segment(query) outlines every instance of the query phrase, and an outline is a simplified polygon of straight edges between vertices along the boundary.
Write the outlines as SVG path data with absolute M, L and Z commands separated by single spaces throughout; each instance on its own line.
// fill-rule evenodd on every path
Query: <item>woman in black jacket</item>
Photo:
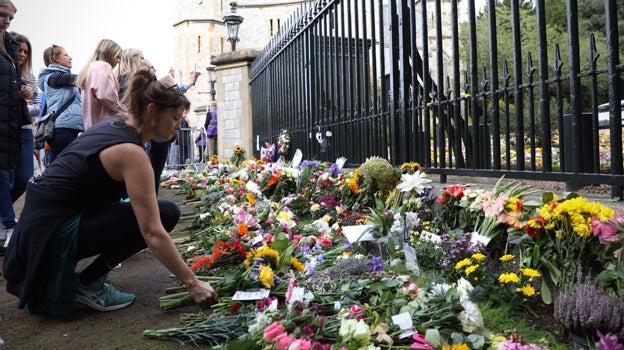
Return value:
M 30 99 L 33 95 L 34 91 L 32 87 L 23 84 L 18 66 L 17 54 L 20 44 L 7 30 L 17 10 L 14 4 L 9 0 L 0 0 L 0 51 L 0 126 L 0 174 L 0 220 L 4 229 L 0 234 L 0 239 L 4 240 L 9 237 L 16 224 L 11 195 L 11 189 L 14 170 L 20 167 L 23 161 L 21 138 L 22 126 L 31 124 L 25 99 Z

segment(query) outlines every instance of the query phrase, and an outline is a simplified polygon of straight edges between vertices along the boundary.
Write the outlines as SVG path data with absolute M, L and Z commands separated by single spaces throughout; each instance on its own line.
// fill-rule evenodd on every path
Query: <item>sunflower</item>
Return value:
M 269 266 L 273 268 L 277 268 L 277 264 L 278 264 L 280 256 L 278 251 L 273 249 L 266 245 L 264 245 L 256 250 L 250 250 L 247 255 L 247 259 L 245 262 L 245 266 L 248 267 L 252 265 L 253 260 L 262 260 L 263 264 Z

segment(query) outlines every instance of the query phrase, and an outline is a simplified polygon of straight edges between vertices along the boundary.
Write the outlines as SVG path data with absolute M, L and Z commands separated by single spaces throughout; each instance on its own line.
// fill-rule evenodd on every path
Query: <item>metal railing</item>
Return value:
M 202 146 L 198 146 L 197 144 L 203 131 L 195 128 L 183 128 L 178 131 L 176 140 L 170 144 L 167 161 L 165 167 L 169 169 L 183 169 L 189 167 L 193 168 L 197 170 L 206 162 L 207 149 L 205 144 Z
M 261 144 L 274 143 L 281 130 L 286 129 L 291 133 L 292 150 L 301 149 L 305 158 L 331 161 L 344 155 L 348 160 L 348 166 L 357 166 L 371 156 L 382 156 L 396 165 L 417 160 L 430 174 L 439 174 L 441 183 L 449 175 L 514 178 L 565 182 L 572 185 L 611 184 L 613 197 L 623 198 L 624 178 L 620 100 L 624 100 L 621 58 L 624 54 L 617 19 L 624 11 L 620 0 L 604 0 L 604 25 L 587 29 L 585 21 L 579 21 L 578 1 L 568 1 L 565 9 L 552 9 L 547 13 L 547 0 L 510 0 L 505 11 L 500 11 L 501 2 L 489 1 L 479 13 L 474 1 L 410 0 L 317 0 L 296 12 L 253 63 L 251 69 L 254 138 Z M 565 29 L 554 40 L 546 22 L 549 14 L 565 14 Z M 598 126 L 597 106 L 609 102 L 610 126 L 605 134 Z M 525 46 L 528 41 L 536 41 L 535 52 L 529 52 Z M 503 43 L 499 36 L 508 28 L 510 37 Z M 458 19 L 466 15 L 465 23 Z

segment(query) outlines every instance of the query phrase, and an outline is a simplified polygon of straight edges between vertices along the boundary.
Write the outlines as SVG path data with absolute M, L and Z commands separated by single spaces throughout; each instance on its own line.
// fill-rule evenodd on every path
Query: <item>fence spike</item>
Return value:
M 586 59 L 587 59 L 591 66 L 595 68 L 596 62 L 598 58 L 600 55 L 597 50 L 595 36 L 593 33 L 590 33 L 590 42 L 589 44 L 590 46 L 588 54 L 586 55 Z
M 557 44 L 559 43 L 555 44 L 555 57 L 553 65 L 554 68 L 557 73 L 560 74 L 563 63 L 561 59 L 561 56 L 559 44 Z
M 485 90 L 488 84 L 488 82 L 486 68 L 484 65 L 482 68 L 482 79 L 480 83 L 482 90 Z
M 502 75 L 504 87 L 508 87 L 509 85 L 509 81 L 510 77 L 511 77 L 509 73 L 508 62 L 506 58 L 503 61 L 503 75 Z

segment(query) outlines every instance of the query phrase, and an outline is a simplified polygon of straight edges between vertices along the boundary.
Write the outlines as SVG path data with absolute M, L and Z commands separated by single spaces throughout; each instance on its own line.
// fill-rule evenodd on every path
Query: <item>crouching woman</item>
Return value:
M 180 211 L 174 202 L 157 199 L 151 163 L 143 147 L 144 143 L 153 138 L 167 139 L 179 129 L 183 113 L 189 109 L 191 103 L 179 90 L 159 81 L 146 69 L 134 74 L 127 92 L 128 116 L 115 117 L 94 125 L 63 150 L 55 161 L 42 175 L 29 183 L 23 210 L 7 251 L 3 266 L 3 275 L 6 280 L 7 291 L 19 297 L 19 307 L 33 313 L 64 315 L 73 313 L 75 301 L 101 311 L 110 311 L 129 306 L 135 299 L 135 295 L 118 291 L 106 277 L 112 268 L 147 247 L 162 264 L 182 281 L 197 304 L 208 305 L 217 302 L 218 296 L 209 283 L 198 280 L 180 255 L 168 233 L 179 221 Z M 78 261 L 92 257 L 97 257 L 79 273 L 75 271 Z

